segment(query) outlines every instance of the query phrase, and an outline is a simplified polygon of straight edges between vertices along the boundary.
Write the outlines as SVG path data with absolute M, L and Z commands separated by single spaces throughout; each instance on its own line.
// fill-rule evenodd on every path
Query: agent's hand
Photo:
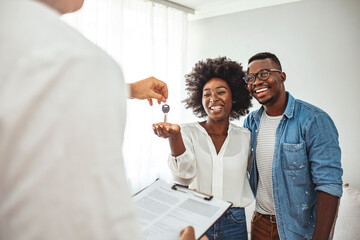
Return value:
M 157 103 L 165 102 L 168 97 L 168 89 L 166 83 L 154 77 L 150 77 L 130 84 L 129 83 L 131 98 L 142 99 L 148 99 L 150 105 L 152 106 L 153 105 L 152 98 L 157 99 Z
M 179 240 L 195 240 L 195 235 L 194 228 L 191 226 L 187 226 L 187 227 L 182 230 L 181 229 L 180 236 Z M 199 240 L 210 240 L 205 236 L 204 236 Z
M 185 228 L 181 230 L 180 235 L 180 236 L 179 240 L 195 240 L 195 232 L 193 227 L 192 226 L 189 226 L 185 227 Z
M 179 134 L 180 132 L 180 125 L 162 122 L 160 123 L 153 124 L 153 130 L 156 135 L 163 138 L 169 138 Z

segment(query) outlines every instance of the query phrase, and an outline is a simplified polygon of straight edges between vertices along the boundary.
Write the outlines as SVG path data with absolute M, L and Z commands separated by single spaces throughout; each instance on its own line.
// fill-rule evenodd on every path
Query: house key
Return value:
M 162 107 L 162 110 L 164 114 L 164 122 L 167 122 L 167 113 L 169 112 L 170 108 L 170 106 L 169 105 L 165 103 Z

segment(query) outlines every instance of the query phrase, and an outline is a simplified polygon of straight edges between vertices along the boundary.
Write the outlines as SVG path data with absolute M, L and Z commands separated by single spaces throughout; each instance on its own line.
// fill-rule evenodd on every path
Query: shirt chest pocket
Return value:
M 281 147 L 280 151 L 282 168 L 285 170 L 300 170 L 308 168 L 308 161 L 306 153 L 306 147 L 305 142 L 300 142 L 302 143 L 294 144 L 286 143 L 282 143 L 280 147 Z

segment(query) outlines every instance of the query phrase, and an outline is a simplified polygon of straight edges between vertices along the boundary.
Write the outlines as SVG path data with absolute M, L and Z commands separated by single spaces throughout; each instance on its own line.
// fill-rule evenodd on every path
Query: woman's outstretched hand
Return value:
M 163 138 L 170 138 L 175 136 L 179 134 L 180 132 L 180 125 L 162 122 L 160 123 L 153 124 L 153 130 L 156 135 Z

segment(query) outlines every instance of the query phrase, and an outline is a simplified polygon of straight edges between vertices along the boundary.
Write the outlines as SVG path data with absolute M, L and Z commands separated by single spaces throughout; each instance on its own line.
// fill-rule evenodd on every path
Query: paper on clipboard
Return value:
M 179 232 L 185 227 L 190 225 L 194 227 L 196 239 L 198 239 L 221 217 L 226 210 L 230 208 L 232 204 L 229 202 L 213 198 L 210 196 L 190 190 L 180 186 L 172 186 L 163 181 L 158 179 L 154 183 L 135 195 L 133 197 L 140 220 L 142 233 L 145 240 L 175 240 L 179 239 Z

